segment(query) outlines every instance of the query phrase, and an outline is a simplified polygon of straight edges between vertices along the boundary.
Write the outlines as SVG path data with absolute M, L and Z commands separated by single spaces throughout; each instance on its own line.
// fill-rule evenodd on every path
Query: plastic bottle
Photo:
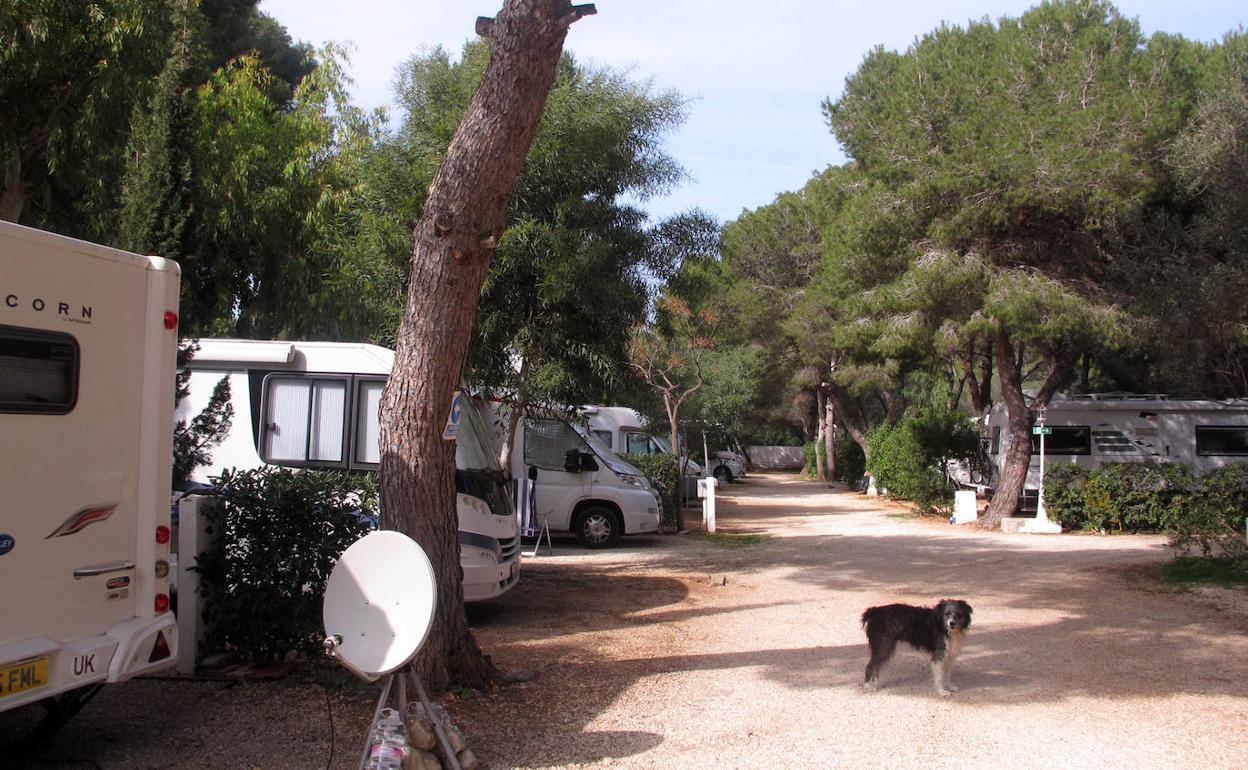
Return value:
M 403 757 L 407 754 L 406 727 L 397 711 L 388 708 L 382 710 L 370 734 L 369 756 L 365 766 L 366 770 L 400 770 Z

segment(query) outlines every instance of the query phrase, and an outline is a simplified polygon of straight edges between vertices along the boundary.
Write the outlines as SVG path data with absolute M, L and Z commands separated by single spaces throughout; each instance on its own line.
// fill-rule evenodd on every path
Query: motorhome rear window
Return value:
M 271 375 L 265 381 L 261 456 L 267 462 L 278 465 L 301 466 L 341 467 L 346 466 L 346 418 L 349 395 L 347 377 L 290 377 Z
M 1091 453 L 1091 431 L 1089 426 L 1049 426 L 1052 432 L 1045 435 L 1044 448 L 1046 455 L 1087 455 Z M 1038 454 L 1040 450 L 1040 436 L 1033 433 L 1031 437 L 1033 454 Z
M 78 392 L 79 350 L 76 340 L 71 335 L 0 325 L 0 412 L 17 413 L 66 414 L 75 407 Z
M 1234 426 L 1198 426 L 1195 428 L 1197 453 L 1204 456 L 1211 455 L 1226 455 L 1243 456 L 1248 455 L 1248 427 Z

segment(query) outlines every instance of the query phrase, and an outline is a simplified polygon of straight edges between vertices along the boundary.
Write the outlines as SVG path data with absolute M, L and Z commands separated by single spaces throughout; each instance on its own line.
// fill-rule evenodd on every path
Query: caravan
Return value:
M 532 414 L 517 422 L 511 457 L 511 469 L 514 478 L 532 480 L 532 512 L 550 531 L 572 532 L 584 547 L 598 548 L 614 545 L 623 534 L 658 533 L 662 508 L 661 497 L 640 470 L 623 460 L 596 434 L 581 426 L 575 426 L 556 413 Z M 505 431 L 505 420 L 498 420 L 496 410 L 495 421 L 499 431 Z
M 1199 474 L 1233 463 L 1248 461 L 1248 399 L 1225 400 L 1170 400 L 1166 395 L 1107 393 L 1078 396 L 1055 395 L 1045 411 L 1045 423 L 1051 431 L 1045 435 L 1045 468 L 1070 462 L 1092 470 L 1108 463 L 1173 462 L 1191 466 Z M 1008 437 L 1008 417 L 1004 403 L 995 405 L 986 418 L 986 448 L 989 472 L 983 486 L 991 487 L 1006 454 Z M 1039 485 L 1039 435 L 1032 435 L 1032 458 L 1025 485 L 1024 502 L 1034 508 L 1035 492 Z
M 105 684 L 172 667 L 179 646 L 168 589 L 170 534 L 169 507 L 179 274 L 176 264 L 0 222 L 0 436 L 0 462 L 4 493 L 0 506 L 0 711 L 42 699 L 56 718 L 68 718 Z
M 190 395 L 178 406 L 178 419 L 189 419 L 204 410 L 219 380 L 228 379 L 234 413 L 232 429 L 212 453 L 212 463 L 195 471 L 191 481 L 202 482 L 228 468 L 249 469 L 268 464 L 288 467 L 370 471 L 379 468 L 379 408 L 382 389 L 393 365 L 393 351 L 377 346 L 351 343 L 262 341 L 227 339 L 202 339 L 188 367 Z M 498 462 L 493 435 L 474 404 L 462 409 L 456 450 L 456 494 L 464 599 L 467 603 L 494 598 L 508 591 L 519 580 L 520 548 L 518 524 Z
M 647 419 L 634 409 L 615 406 L 584 406 L 580 411 L 587 422 L 591 431 L 613 450 L 625 454 L 672 454 L 669 440 L 650 431 Z M 688 460 L 687 475 L 697 477 L 712 475 L 723 485 L 746 475 L 744 455 L 732 449 L 720 449 L 702 458 L 709 464 L 704 466 L 692 459 Z M 686 447 L 686 454 L 697 455 L 697 448 Z

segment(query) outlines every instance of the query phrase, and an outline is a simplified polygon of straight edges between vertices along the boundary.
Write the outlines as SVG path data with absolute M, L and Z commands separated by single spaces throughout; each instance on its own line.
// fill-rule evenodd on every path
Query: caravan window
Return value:
M 1091 432 L 1089 426 L 1066 426 L 1050 425 L 1051 433 L 1045 436 L 1045 455 L 1087 455 L 1091 453 Z M 1033 454 L 1038 454 L 1040 450 L 1040 436 L 1036 434 L 1031 434 Z
M 1197 426 L 1195 429 L 1197 454 L 1202 456 L 1213 455 L 1248 455 L 1248 427 L 1234 426 Z
M 76 404 L 79 366 L 79 349 L 76 341 L 71 335 L 32 330 L 0 325 L 0 412 L 63 414 L 70 412 Z
M 261 456 L 267 462 L 279 465 L 344 467 L 346 463 L 346 418 L 348 402 L 348 377 L 295 377 L 271 375 L 265 381 Z
M 375 467 L 380 464 L 379 437 L 379 418 L 381 397 L 385 382 L 384 377 L 375 379 L 358 379 L 356 385 L 356 404 L 354 418 L 354 439 L 353 466 Z
M 608 448 L 612 448 L 613 444 L 611 431 L 607 430 L 592 430 L 592 433 L 600 439 Z

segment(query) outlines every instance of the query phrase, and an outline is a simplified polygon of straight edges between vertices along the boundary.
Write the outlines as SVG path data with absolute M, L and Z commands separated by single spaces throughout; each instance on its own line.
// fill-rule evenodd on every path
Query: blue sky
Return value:
M 583 62 L 629 70 L 635 79 L 651 81 L 657 90 L 675 90 L 690 100 L 687 122 L 670 136 L 666 146 L 692 178 L 669 195 L 643 202 L 654 218 L 698 207 L 725 221 L 773 200 L 778 193 L 800 188 L 814 172 L 845 160 L 819 111 L 823 99 L 838 96 L 844 81 L 874 44 L 900 50 L 940 23 L 1018 15 L 1036 3 L 1011 0 L 876 0 L 872 2 L 788 0 L 597 0 L 598 14 L 574 23 L 565 46 Z M 284 24 L 294 38 L 316 45 L 331 41 L 353 44 L 351 71 L 357 103 L 369 107 L 392 104 L 391 86 L 395 65 L 421 50 L 439 45 L 455 53 L 473 36 L 475 18 L 497 14 L 503 0 L 262 0 L 261 9 Z M 1122 0 L 1116 4 L 1124 15 L 1137 18 L 1145 32 L 1166 31 L 1210 42 L 1245 23 L 1244 0 Z

